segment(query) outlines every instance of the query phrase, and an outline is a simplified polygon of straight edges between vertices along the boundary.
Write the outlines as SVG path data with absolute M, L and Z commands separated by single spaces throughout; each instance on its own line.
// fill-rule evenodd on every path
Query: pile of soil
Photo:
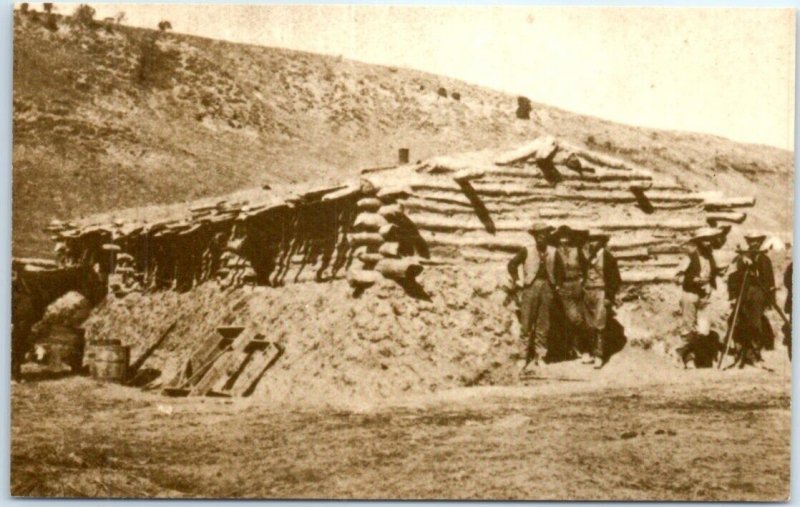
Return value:
M 115 338 L 130 346 L 132 362 L 174 322 L 178 324 L 142 368 L 160 372 L 159 382 L 168 382 L 200 341 L 215 333 L 218 326 L 242 325 L 246 332 L 260 332 L 286 350 L 258 385 L 252 397 L 271 402 L 326 404 L 330 402 L 370 403 L 401 395 L 432 392 L 461 386 L 517 384 L 517 363 L 523 352 L 514 305 L 506 302 L 507 273 L 501 265 L 429 267 L 419 279 L 428 298 L 413 298 L 396 283 L 385 281 L 357 297 L 343 279 L 325 283 L 297 283 L 278 288 L 250 287 L 224 291 L 212 282 L 184 294 L 168 291 L 150 294 L 131 294 L 121 299 L 109 298 L 96 309 L 85 324 L 88 339 Z M 667 284 L 655 286 L 626 288 L 616 317 L 626 329 L 627 347 L 649 349 L 667 355 L 679 342 L 679 287 Z M 729 310 L 725 287 L 721 285 L 712 298 L 712 327 L 724 336 Z M 777 336 L 777 316 L 772 315 Z
M 429 270 L 422 281 L 430 299 L 415 299 L 391 281 L 375 287 L 358 297 L 353 297 L 352 290 L 343 279 L 324 284 L 314 283 L 291 284 L 281 288 L 243 288 L 224 292 L 211 282 L 187 293 L 132 294 L 122 299 L 109 299 L 98 307 L 86 324 L 87 339 L 115 338 L 132 347 L 132 361 L 176 319 L 178 325 L 142 367 L 161 370 L 161 380 L 168 381 L 197 344 L 223 325 L 240 325 L 284 346 L 285 352 L 260 382 L 253 396 L 276 402 L 325 402 L 334 398 L 368 402 L 408 392 L 425 392 L 465 385 L 508 383 L 514 379 L 516 362 L 520 352 L 517 323 L 512 309 L 503 305 L 504 293 L 497 288 L 495 275 L 455 276 L 447 270 Z

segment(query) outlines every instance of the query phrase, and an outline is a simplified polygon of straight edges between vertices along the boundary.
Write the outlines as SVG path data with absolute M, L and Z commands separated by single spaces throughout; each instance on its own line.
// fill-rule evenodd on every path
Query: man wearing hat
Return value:
M 606 363 L 608 350 L 605 346 L 607 321 L 613 316 L 613 307 L 617 293 L 621 284 L 621 277 L 616 260 L 606 247 L 610 238 L 608 234 L 598 231 L 590 231 L 584 250 L 587 262 L 586 276 L 584 282 L 583 305 L 584 321 L 587 329 L 591 359 L 596 369 L 600 368 Z
M 746 248 L 739 251 L 732 264 L 733 269 L 728 279 L 728 294 L 733 308 L 741 293 L 741 302 L 736 320 L 729 325 L 735 325 L 732 338 L 737 347 L 738 365 L 753 364 L 761 360 L 761 349 L 774 349 L 774 334 L 765 313 L 775 300 L 775 285 L 773 264 L 761 247 L 766 237 L 761 234 L 750 234 L 745 236 Z
M 560 304 L 560 344 L 558 352 L 562 359 L 572 359 L 579 353 L 589 353 L 589 348 L 585 329 L 583 310 L 583 281 L 585 277 L 587 264 L 582 247 L 588 236 L 588 231 L 581 229 L 574 229 L 562 224 L 556 232 L 558 244 L 555 271 L 555 284 L 557 288 L 558 300 Z
M 790 325 L 792 317 L 792 289 L 793 263 L 790 261 L 784 272 L 784 285 L 787 291 L 786 298 L 784 304 L 784 311 L 786 315 L 790 320 L 790 322 L 785 324 L 783 328 L 784 336 L 784 344 L 787 348 L 788 355 L 790 360 L 792 356 L 792 346 L 791 325 Z
M 681 305 L 682 322 L 681 337 L 684 344 L 676 350 L 685 367 L 694 356 L 694 348 L 697 344 L 699 335 L 698 323 L 708 321 L 709 317 L 707 311 L 711 294 L 715 287 L 719 272 L 713 254 L 713 243 L 718 240 L 720 230 L 708 226 L 698 231 L 696 235 L 689 240 L 688 247 L 688 254 L 680 266 L 676 275 L 682 288 Z
M 555 249 L 548 244 L 553 228 L 545 224 L 538 223 L 531 226 L 528 232 L 534 238 L 534 243 L 523 248 L 508 262 L 508 269 L 513 285 L 517 286 L 519 278 L 518 271 L 522 266 L 522 288 L 520 296 L 520 337 L 526 344 L 526 353 L 523 371 L 531 364 L 537 367 L 546 355 L 553 312 L 555 275 L 554 273 Z

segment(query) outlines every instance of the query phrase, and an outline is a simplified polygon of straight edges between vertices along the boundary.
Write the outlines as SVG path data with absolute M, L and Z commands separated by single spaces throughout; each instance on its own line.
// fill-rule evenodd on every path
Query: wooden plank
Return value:
M 339 190 L 323 195 L 321 200 L 326 202 L 334 200 L 348 198 L 360 194 L 360 185 L 348 185 Z
M 653 177 L 652 173 L 646 170 L 628 171 L 609 169 L 601 169 L 597 171 L 589 171 L 578 173 L 563 165 L 556 163 L 555 168 L 563 181 L 593 181 L 597 182 L 626 181 L 651 181 Z M 527 180 L 531 179 L 545 181 L 544 177 L 538 169 L 527 166 L 520 168 L 499 166 L 490 170 L 486 170 L 482 180 L 489 181 L 496 181 L 502 178 L 507 178 L 511 181 L 518 180 Z
M 517 196 L 540 195 L 548 195 L 537 189 L 551 189 L 554 187 L 543 180 L 542 182 L 538 182 L 525 185 L 521 184 L 502 184 L 478 181 L 472 182 L 473 187 L 478 195 L 487 196 Z M 449 181 L 439 181 L 432 179 L 429 181 L 414 182 L 410 186 L 415 192 L 420 191 L 431 191 L 445 193 L 452 193 L 463 194 L 463 190 L 457 183 Z
M 740 224 L 744 222 L 747 217 L 747 213 L 737 212 L 715 212 L 706 214 L 706 219 L 710 222 L 727 222 L 731 223 Z
M 548 159 L 552 157 L 558 149 L 558 145 L 553 137 L 549 136 L 541 136 L 531 142 L 517 148 L 501 154 L 495 158 L 494 163 L 497 165 L 508 165 L 524 161 L 530 159 L 537 160 Z
M 756 202 L 754 197 L 747 196 L 743 197 L 711 197 L 704 200 L 704 206 L 706 210 L 711 211 L 718 211 L 716 210 L 725 211 L 734 208 L 751 207 L 755 206 Z
M 595 164 L 622 170 L 642 170 L 643 168 L 637 164 L 609 155 L 565 141 L 560 141 L 561 148 L 566 152 L 573 152 L 578 158 L 591 164 Z
M 193 351 L 180 370 L 165 386 L 165 391 L 172 389 L 189 389 L 203 377 L 213 365 L 232 345 L 236 337 L 236 329 L 241 333 L 242 328 L 221 328 L 207 338 Z
M 231 390 L 231 394 L 235 396 L 245 397 L 250 395 L 255 389 L 257 385 L 266 372 L 274 365 L 283 353 L 283 347 L 273 342 L 268 342 L 265 347 L 254 349 L 246 366 L 240 374 L 234 386 Z

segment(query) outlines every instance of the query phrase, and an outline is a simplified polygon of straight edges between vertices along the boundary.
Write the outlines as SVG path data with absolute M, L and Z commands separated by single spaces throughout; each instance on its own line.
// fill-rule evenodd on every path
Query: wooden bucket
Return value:
M 90 370 L 93 378 L 104 381 L 121 383 L 125 381 L 129 364 L 130 356 L 130 347 L 126 346 L 122 346 L 120 340 L 109 340 L 94 342 L 91 347 L 91 357 Z
M 60 325 L 55 325 L 50 330 L 47 338 L 43 345 L 45 345 L 48 351 L 48 363 L 50 367 L 65 366 L 70 367 L 73 372 L 77 372 L 81 369 L 84 351 L 84 329 L 76 329 Z

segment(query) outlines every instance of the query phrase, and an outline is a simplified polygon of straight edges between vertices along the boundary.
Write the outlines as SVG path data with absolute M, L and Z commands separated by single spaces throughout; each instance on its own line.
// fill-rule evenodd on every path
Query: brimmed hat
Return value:
M 697 241 L 707 239 L 711 239 L 719 236 L 722 232 L 720 229 L 712 227 L 703 227 L 697 231 L 693 237 L 691 237 L 689 241 Z
M 762 242 L 766 239 L 766 235 L 762 234 L 757 234 L 753 233 L 755 234 L 747 234 L 743 237 L 748 243 L 753 242 L 757 242 L 761 243 Z
M 557 238 L 564 237 L 569 237 L 576 240 L 586 240 L 588 237 L 588 230 L 575 227 L 571 227 L 568 225 L 562 225 L 557 228 L 555 235 Z
M 550 225 L 545 223 L 539 222 L 533 222 L 526 231 L 530 234 L 533 235 L 548 233 L 552 233 L 554 228 Z
M 567 225 L 561 225 L 555 230 L 554 235 L 560 237 L 565 236 L 571 233 L 572 229 Z
M 601 242 L 605 245 L 610 239 L 610 235 L 604 231 L 598 230 L 589 230 L 587 239 L 591 241 L 596 241 Z
M 766 235 L 754 233 L 744 235 L 746 247 L 744 250 L 749 251 L 756 251 L 760 250 L 766 239 Z

